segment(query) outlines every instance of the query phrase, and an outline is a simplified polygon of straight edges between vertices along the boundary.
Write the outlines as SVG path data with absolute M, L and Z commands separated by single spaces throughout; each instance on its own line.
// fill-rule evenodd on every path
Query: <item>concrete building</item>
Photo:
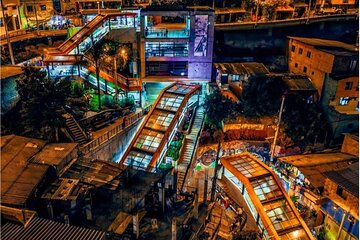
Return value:
M 348 168 L 338 171 L 330 171 L 325 173 L 326 178 L 325 183 L 325 194 L 328 198 L 322 206 L 321 209 L 324 217 L 325 235 L 326 239 L 359 239 L 359 163 L 351 164 Z
M 178 80 L 183 81 L 211 81 L 214 28 L 214 11 L 207 7 L 198 7 L 150 6 L 141 11 L 140 57 L 141 67 L 141 78 L 145 81 L 157 81 L 166 80 L 174 81 Z
M 334 138 L 340 137 L 341 133 L 357 131 L 358 127 L 359 78 L 358 73 L 359 69 L 358 56 L 359 51 L 357 46 L 331 40 L 308 38 L 289 37 L 288 60 L 288 66 L 290 71 L 296 73 L 302 73 L 307 75 L 312 81 L 315 87 L 318 91 L 320 101 L 326 115 L 328 121 L 332 128 Z
M 28 25 L 32 26 L 36 26 L 46 22 L 49 21 L 54 14 L 54 5 L 52 0 L 22 0 L 22 2 L 24 10 L 24 14 Z
M 1 35 L 5 34 L 6 29 L 4 23 L 6 23 L 8 30 L 8 31 L 12 31 L 22 29 L 22 23 L 21 21 L 19 9 L 20 5 L 20 0 L 4 0 L 0 6 L 0 22 L 1 20 L 0 29 Z

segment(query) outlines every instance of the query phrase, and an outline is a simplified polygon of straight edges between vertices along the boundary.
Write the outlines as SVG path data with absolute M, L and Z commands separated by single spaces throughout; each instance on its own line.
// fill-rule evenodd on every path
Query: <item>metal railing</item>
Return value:
M 143 110 L 137 113 L 131 114 L 129 115 L 131 116 L 126 116 L 125 121 L 124 120 L 121 122 L 116 126 L 99 137 L 93 140 L 88 143 L 83 145 L 79 148 L 82 153 L 85 154 L 89 153 L 99 148 L 100 146 L 116 136 L 124 131 L 124 130 L 133 125 L 138 121 L 148 112 L 151 107 L 151 105 L 147 106 L 148 107 L 141 109 Z

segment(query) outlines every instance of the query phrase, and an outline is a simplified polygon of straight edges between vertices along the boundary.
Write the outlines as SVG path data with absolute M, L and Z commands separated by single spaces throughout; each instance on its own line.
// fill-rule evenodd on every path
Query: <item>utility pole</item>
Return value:
M 39 25 L 38 21 L 37 8 L 37 4 L 36 0 L 34 0 L 33 4 L 34 4 L 35 13 L 36 23 L 36 32 L 38 36 L 39 34 Z
M 256 15 L 255 26 L 257 26 L 258 17 L 259 5 L 259 0 L 257 0 L 256 3 Z
M 9 53 L 12 66 L 13 65 L 15 65 L 15 63 L 13 53 L 12 47 L 10 39 L 8 32 L 8 28 L 6 19 L 5 14 L 5 6 L 4 8 L 3 0 L 0 0 L 1 1 L 1 5 L 2 11 L 4 22 L 5 31 L 8 45 Z M 12 15 L 11 18 L 13 17 Z
M 308 9 L 307 23 L 309 21 L 311 10 L 311 2 L 313 1 L 309 0 Z
M 284 105 L 285 99 L 285 95 L 286 94 L 282 95 L 282 99 L 280 109 L 278 120 L 277 126 L 274 139 L 271 152 L 270 159 L 270 161 L 272 164 L 274 155 L 277 139 L 279 130 L 282 116 Z

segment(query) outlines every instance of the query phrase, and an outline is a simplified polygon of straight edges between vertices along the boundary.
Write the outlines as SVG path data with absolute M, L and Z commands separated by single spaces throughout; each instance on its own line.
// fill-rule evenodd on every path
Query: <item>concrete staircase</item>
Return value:
M 88 142 L 87 137 L 83 130 L 76 121 L 70 114 L 65 114 L 62 116 L 66 119 L 65 120 L 66 127 L 74 141 L 80 144 L 84 144 Z
M 193 123 L 191 127 L 191 130 L 189 134 L 185 136 L 184 144 L 179 160 L 178 170 L 177 181 L 177 189 L 183 190 L 181 188 L 181 187 L 186 177 L 185 174 L 186 174 L 186 170 L 191 163 L 192 159 L 193 153 L 196 149 L 195 148 L 199 131 L 201 131 L 201 127 L 203 122 L 204 116 L 203 108 L 201 106 L 196 109 L 196 111 Z

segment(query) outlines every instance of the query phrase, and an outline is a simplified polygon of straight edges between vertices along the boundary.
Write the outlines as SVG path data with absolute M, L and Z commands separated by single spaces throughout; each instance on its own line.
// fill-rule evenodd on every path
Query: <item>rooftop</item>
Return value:
M 91 186 L 87 184 L 85 184 L 76 179 L 60 178 L 54 182 L 53 181 L 47 189 L 46 189 L 41 197 L 46 199 L 59 200 L 70 200 L 70 201 L 79 199 L 77 198 L 79 197 L 86 196 Z
M 284 83 L 286 83 L 288 90 L 292 92 L 292 91 L 299 92 L 299 91 L 304 92 L 317 92 L 316 88 L 314 87 L 312 82 L 306 75 L 296 74 L 282 74 L 282 79 Z
M 61 177 L 73 179 L 77 179 L 82 182 L 93 185 L 96 187 L 107 188 L 105 189 L 116 190 L 120 183 L 118 177 L 122 171 L 119 165 L 115 163 L 105 161 L 97 160 L 93 160 L 79 159 L 71 165 L 64 173 Z
M 359 163 L 357 162 L 342 170 L 336 171 L 330 171 L 325 173 L 325 176 L 331 180 L 344 188 L 349 192 L 354 195 L 354 196 L 359 197 Z
M 11 222 L 6 222 L 1 228 L 1 239 L 5 240 L 22 239 L 75 239 L 98 240 L 105 239 L 105 232 L 95 230 L 88 228 L 73 226 L 38 217 L 34 217 L 29 223 L 27 227 L 24 227 L 23 225 Z
M 359 51 L 357 46 L 354 43 L 354 45 L 341 42 L 337 41 L 324 39 L 314 38 L 309 38 L 293 37 L 289 36 L 288 38 L 296 40 L 309 45 L 313 46 L 318 49 L 328 52 L 335 55 L 357 55 Z
M 269 74 L 269 70 L 266 68 L 264 64 L 255 62 L 247 62 L 243 63 L 214 63 L 215 68 L 216 68 L 227 74 L 247 75 L 268 74 Z
M 78 143 L 54 143 L 50 144 L 47 144 L 32 160 L 31 158 L 31 162 L 36 163 L 40 163 L 50 165 L 54 165 L 56 166 L 63 161 L 64 157 L 65 158 L 76 148 L 77 144 Z
M 36 187 L 41 181 L 47 172 L 49 167 L 45 165 L 29 162 L 30 159 L 44 147 L 45 141 L 12 135 L 1 137 L 1 196 L 2 204 L 14 205 L 19 206 L 24 206 Z
M 278 158 L 278 160 L 292 165 L 298 168 L 309 180 L 314 187 L 320 187 L 324 186 L 325 182 L 325 177 L 324 173 L 328 171 L 335 170 L 340 170 L 348 167 L 350 162 L 358 161 L 358 157 L 349 154 L 338 152 L 334 152 L 332 153 L 323 153 L 311 154 L 295 155 L 283 157 Z
M 0 75 L 1 79 L 5 79 L 11 77 L 17 76 L 23 73 L 23 71 L 22 67 L 16 65 L 14 66 L 9 65 L 7 66 L 2 65 L 0 71 Z

